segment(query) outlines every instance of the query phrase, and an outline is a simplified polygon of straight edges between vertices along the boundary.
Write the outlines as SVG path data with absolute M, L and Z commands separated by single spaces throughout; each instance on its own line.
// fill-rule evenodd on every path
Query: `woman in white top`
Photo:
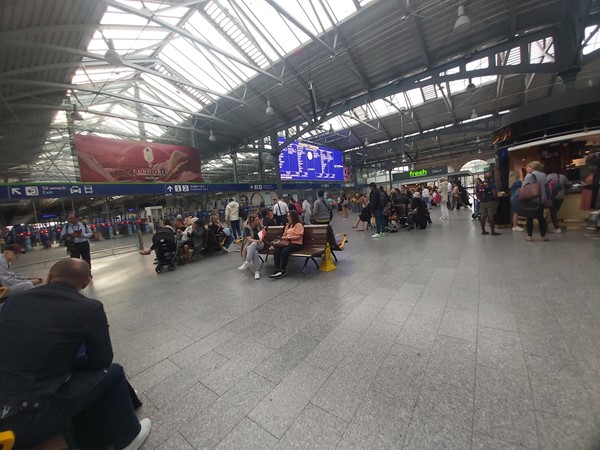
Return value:
M 441 203 L 440 203 L 442 215 L 441 215 L 440 219 L 445 220 L 449 219 L 449 213 L 447 203 L 448 203 L 449 185 L 448 181 L 447 181 L 446 177 L 442 177 L 439 179 L 440 183 L 439 191 L 441 198 Z

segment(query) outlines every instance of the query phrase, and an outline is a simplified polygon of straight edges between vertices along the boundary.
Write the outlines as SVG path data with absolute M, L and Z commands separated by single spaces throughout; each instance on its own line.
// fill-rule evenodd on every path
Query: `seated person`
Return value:
M 176 218 L 175 221 L 175 230 L 177 237 L 177 246 L 179 250 L 179 255 L 181 255 L 183 262 L 190 262 L 190 256 L 188 240 L 192 230 L 191 225 L 189 222 L 189 218 L 186 217 L 186 219 Z
M 398 231 L 398 222 L 400 218 L 399 216 L 400 210 L 397 200 L 393 199 L 391 201 L 390 207 L 387 212 L 388 227 L 387 227 L 389 231 Z
M 238 269 L 242 271 L 252 266 L 256 280 L 260 279 L 260 275 L 259 270 L 262 264 L 261 260 L 259 256 L 259 252 L 264 249 L 265 244 L 262 239 L 263 235 L 261 232 L 262 231 L 262 227 L 260 223 L 260 218 L 256 215 L 250 215 L 243 229 L 243 237 L 244 237 L 241 255 L 244 261 Z
M 416 191 L 413 195 L 411 202 L 411 209 L 407 217 L 408 226 L 408 230 L 414 229 L 415 221 L 419 218 L 426 218 L 427 207 L 421 198 L 420 192 Z
M 226 231 L 219 219 L 219 215 L 211 215 L 210 220 L 209 229 L 219 242 L 222 243 L 221 248 L 224 252 L 230 252 L 229 247 L 234 240 L 234 238 L 231 234 L 231 232 Z
M 357 222 L 354 226 L 351 227 L 356 228 L 357 228 L 359 224 L 361 225 L 361 229 L 357 229 L 357 231 L 364 231 L 364 222 L 369 223 L 371 218 L 371 209 L 370 204 L 367 204 L 362 210 L 359 215 Z
M 89 264 L 83 260 L 68 258 L 55 262 L 48 275 L 46 286 L 17 294 L 8 299 L 0 314 L 0 410 L 0 431 L 12 430 L 16 436 L 15 448 L 22 448 L 38 444 L 64 429 L 71 422 L 78 448 L 109 448 L 131 450 L 138 449 L 149 434 L 151 424 L 149 419 L 138 421 L 134 413 L 134 407 L 123 369 L 120 365 L 112 363 L 113 355 L 107 319 L 101 302 L 86 297 L 80 293 L 90 282 L 91 273 Z M 85 358 L 77 361 L 83 343 L 85 347 Z
M 42 283 L 44 279 L 37 277 L 31 278 L 15 274 L 11 269 L 12 263 L 18 259 L 21 253 L 22 247 L 18 244 L 6 244 L 3 254 L 0 257 L 0 281 L 2 285 L 8 289 L 7 295 L 15 294 L 32 288 Z
M 206 234 L 206 230 L 204 224 L 200 219 L 196 218 L 191 218 L 192 226 L 192 231 L 191 240 L 193 247 L 193 253 L 201 252 L 205 249 Z
M 274 247 L 274 261 L 275 269 L 274 273 L 270 275 L 270 278 L 279 278 L 285 275 L 288 261 L 290 253 L 302 249 L 303 241 L 304 227 L 301 222 L 298 213 L 294 210 L 289 210 L 287 217 L 287 223 L 283 231 L 283 234 L 281 240 L 289 242 L 289 243 L 286 247 Z

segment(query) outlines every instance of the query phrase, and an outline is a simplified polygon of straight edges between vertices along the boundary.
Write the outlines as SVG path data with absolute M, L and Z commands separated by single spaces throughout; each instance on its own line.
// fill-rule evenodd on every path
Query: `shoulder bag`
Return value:
M 539 199 L 541 198 L 541 185 L 537 181 L 534 174 L 532 174 L 534 178 L 535 182 L 533 183 L 529 183 L 521 187 L 519 194 L 519 200 L 523 202 L 524 201 L 529 201 Z

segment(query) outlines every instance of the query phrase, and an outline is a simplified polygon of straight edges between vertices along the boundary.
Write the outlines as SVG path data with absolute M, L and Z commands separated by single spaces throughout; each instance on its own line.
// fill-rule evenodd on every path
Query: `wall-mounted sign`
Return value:
M 393 174 L 392 177 L 393 181 L 397 181 L 410 180 L 415 179 L 417 182 L 419 178 L 428 177 L 433 177 L 442 175 L 448 173 L 448 166 L 441 166 L 437 167 L 419 169 L 411 170 L 406 172 Z

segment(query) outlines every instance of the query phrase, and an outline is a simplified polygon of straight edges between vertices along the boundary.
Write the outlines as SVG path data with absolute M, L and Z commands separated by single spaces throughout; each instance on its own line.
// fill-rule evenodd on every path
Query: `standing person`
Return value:
M 276 247 L 274 250 L 274 261 L 275 269 L 274 273 L 269 276 L 271 278 L 279 278 L 285 275 L 288 261 L 290 253 L 302 249 L 303 239 L 304 227 L 301 223 L 297 211 L 291 210 L 288 214 L 288 222 L 284 229 L 281 239 L 289 243 L 286 247 Z
M 544 215 L 544 202 L 546 197 L 545 192 L 546 176 L 542 171 L 544 166 L 538 161 L 533 161 L 527 164 L 526 169 L 527 174 L 523 183 L 523 187 L 531 184 L 540 183 L 540 197 L 531 201 L 526 205 L 522 201 L 520 207 L 520 215 L 527 218 L 526 226 L 527 236 L 526 241 L 533 242 L 532 232 L 533 234 L 533 220 L 538 219 L 539 228 L 542 242 L 547 241 L 546 234 L 547 225 Z M 527 209 L 523 206 L 528 206 Z
M 495 231 L 495 223 L 498 206 L 498 201 L 497 188 L 493 180 L 491 171 L 484 172 L 484 180 L 478 184 L 476 193 L 477 197 L 480 202 L 480 209 L 481 213 L 480 217 L 481 233 L 483 235 L 491 234 L 485 228 L 486 218 L 489 222 L 492 236 L 501 235 Z
M 18 259 L 21 253 L 22 247 L 18 244 L 7 244 L 2 255 L 0 255 L 0 281 L 2 285 L 8 289 L 8 295 L 15 294 L 32 288 L 42 283 L 44 279 L 37 277 L 31 278 L 18 275 L 12 271 L 12 263 Z
M 307 199 L 303 199 L 302 202 L 302 209 L 303 221 L 304 225 L 310 225 L 311 223 L 311 207 L 310 203 Z
M 243 271 L 252 266 L 255 275 L 254 276 L 256 280 L 260 279 L 260 273 L 259 271 L 262 264 L 259 254 L 259 252 L 263 250 L 265 244 L 262 240 L 261 226 L 260 219 L 257 215 L 250 215 L 244 227 L 244 239 L 241 254 L 244 261 L 238 269 Z
M 510 200 L 513 213 L 512 216 L 512 231 L 525 231 L 524 227 L 520 227 L 518 223 L 519 215 L 519 191 L 523 184 L 520 178 L 520 171 L 514 170 L 509 173 L 509 187 L 511 195 Z
M 341 206 L 343 214 L 343 221 L 347 221 L 348 219 L 348 207 L 349 201 L 345 193 L 341 193 Z
M 315 224 L 329 224 L 332 218 L 332 207 L 327 201 L 324 196 L 324 191 L 320 190 L 317 195 L 318 196 L 313 205 L 313 213 L 315 220 Z
M 68 215 L 67 219 L 68 223 L 62 229 L 60 237 L 61 242 L 63 241 L 67 241 L 71 258 L 82 259 L 88 263 L 91 267 L 91 260 L 89 239 L 94 235 L 88 225 L 79 221 L 78 215 L 73 212 Z
M 449 183 L 446 177 L 442 177 L 439 179 L 440 185 L 439 192 L 441 199 L 440 198 L 441 215 L 440 219 L 445 220 L 449 219 L 448 203 L 449 189 Z
M 421 198 L 426 207 L 430 209 L 431 205 L 430 191 L 427 185 L 424 185 L 422 190 L 421 193 Z
M 559 225 L 558 218 L 558 213 L 564 201 L 565 188 L 570 186 L 571 184 L 563 174 L 552 173 L 547 175 L 547 194 L 551 193 L 552 204 L 550 208 L 550 214 L 554 229 L 552 233 L 561 234 L 562 230 Z
M 53 265 L 47 277 L 47 285 L 15 295 L 8 300 L 0 313 L 0 422 L 0 431 L 12 430 L 15 434 L 17 448 L 29 447 L 40 443 L 62 430 L 71 422 L 77 442 L 76 448 L 108 448 L 134 450 L 140 447 L 149 434 L 151 425 L 150 419 L 138 420 L 134 413 L 134 402 L 140 402 L 132 393 L 121 366 L 113 362 L 113 354 L 107 318 L 101 302 L 86 297 L 79 292 L 89 285 L 91 274 L 87 262 L 74 259 L 62 259 Z
M 239 239 L 242 235 L 240 227 L 240 208 L 239 204 L 233 198 L 229 198 L 229 202 L 226 207 L 225 212 L 225 222 L 229 223 L 234 239 Z
M 367 199 L 363 192 L 362 192 L 358 201 L 360 207 L 360 211 L 358 212 L 362 212 L 362 211 L 365 207 L 367 203 Z
M 287 214 L 289 211 L 288 205 L 284 202 L 282 198 L 278 198 L 273 205 L 273 210 L 274 218 L 278 226 L 279 225 L 285 225 L 287 222 Z
M 375 219 L 376 225 L 376 232 L 372 236 L 372 238 L 379 238 L 383 236 L 383 211 L 384 205 L 381 197 L 380 191 L 374 182 L 369 183 L 370 190 L 371 189 L 369 197 L 369 203 L 371 207 L 371 216 Z

